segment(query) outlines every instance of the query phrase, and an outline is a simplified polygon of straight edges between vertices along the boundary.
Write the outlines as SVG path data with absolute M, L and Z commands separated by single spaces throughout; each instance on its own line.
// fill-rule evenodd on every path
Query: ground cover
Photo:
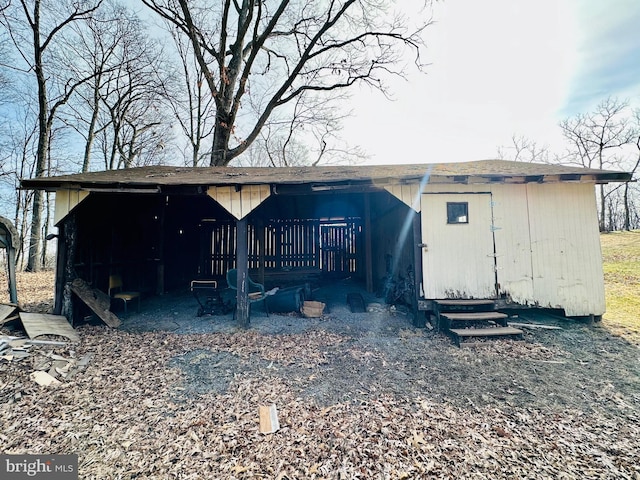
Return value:
M 254 315 L 250 331 L 239 331 L 229 322 L 211 317 L 195 318 L 194 298 L 184 306 L 150 312 L 116 330 L 90 325 L 78 327 L 81 342 L 63 347 L 34 347 L 30 356 L 20 361 L 0 360 L 0 443 L 3 453 L 79 453 L 81 479 L 312 478 L 320 479 L 485 478 L 582 478 L 640 479 L 640 351 L 637 346 L 633 309 L 624 312 L 633 290 L 610 290 L 612 284 L 633 288 L 634 274 L 628 265 L 637 232 L 602 239 L 609 307 L 603 322 L 591 326 L 535 312 L 522 313 L 518 321 L 556 326 L 561 330 L 525 329 L 524 342 L 494 341 L 473 349 L 460 349 L 437 330 L 413 328 L 405 314 L 376 305 L 370 312 L 354 314 L 344 307 L 344 285 L 335 284 L 338 300 L 322 318 L 314 320 L 282 315 Z M 51 305 L 52 274 L 19 274 L 19 293 L 25 309 L 41 311 Z M 78 359 L 92 357 L 86 368 L 54 388 L 37 385 L 29 376 L 35 369 L 51 370 L 57 357 Z M 259 434 L 258 406 L 273 404 L 277 406 L 281 429 L 271 435 Z M 16 333 L 3 328 L 0 335 Z
M 637 345 L 640 345 L 640 230 L 630 232 L 616 232 L 601 235 L 601 239 L 607 306 L 607 312 L 604 317 L 604 325 Z

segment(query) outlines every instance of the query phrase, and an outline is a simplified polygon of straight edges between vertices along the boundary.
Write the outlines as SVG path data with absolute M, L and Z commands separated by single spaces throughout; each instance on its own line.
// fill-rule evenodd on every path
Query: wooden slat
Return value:
M 455 312 L 457 313 L 449 312 L 444 313 L 440 313 L 440 317 L 446 318 L 453 321 L 479 321 L 498 320 L 502 320 L 508 318 L 508 315 L 503 313 L 497 312 Z
M 478 337 L 501 336 L 521 335 L 524 331 L 511 327 L 495 327 L 491 328 L 465 329 L 450 329 L 450 332 L 460 337 L 466 338 L 471 337 Z

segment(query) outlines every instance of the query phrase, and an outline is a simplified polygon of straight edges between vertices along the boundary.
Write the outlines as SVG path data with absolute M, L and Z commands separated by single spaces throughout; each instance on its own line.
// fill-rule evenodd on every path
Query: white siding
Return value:
M 61 220 L 65 218 L 67 214 L 81 202 L 89 196 L 89 192 L 74 190 L 57 190 L 55 200 L 54 225 L 57 225 Z
M 498 184 L 492 186 L 494 205 L 494 221 L 499 292 L 508 296 L 513 302 L 521 304 L 529 304 L 534 297 L 532 272 L 527 195 L 526 184 L 510 185 Z
M 578 316 L 591 314 L 602 315 L 605 311 L 604 283 L 594 190 L 593 184 L 527 184 L 529 207 L 534 293 L 534 299 L 540 306 L 564 308 L 567 315 Z
M 594 185 L 589 183 L 532 183 L 528 184 L 463 185 L 427 186 L 426 192 L 492 192 L 493 218 L 497 273 L 499 292 L 518 304 L 563 309 L 568 316 L 601 315 L 605 312 L 604 285 L 594 189 Z M 449 245 L 449 268 L 423 253 L 423 261 L 425 298 L 442 298 L 436 295 L 453 288 L 474 291 L 482 280 L 472 277 L 479 274 L 472 268 L 467 268 L 468 259 L 452 259 L 452 250 L 459 248 L 459 241 L 452 241 L 446 234 L 436 233 L 447 225 L 435 225 L 429 233 L 424 229 L 434 221 L 426 215 L 424 203 L 422 207 L 423 241 L 430 251 L 437 234 L 441 249 Z M 474 243 L 470 248 L 481 262 L 485 256 Z M 436 287 L 427 286 L 428 279 Z
M 421 208 L 420 191 L 420 184 L 411 184 L 409 185 L 395 185 L 385 186 L 386 190 L 404 203 L 415 211 L 419 213 Z
M 237 219 L 242 219 L 263 202 L 270 194 L 270 189 L 269 185 L 247 185 L 238 190 L 234 187 L 227 186 L 211 187 L 208 188 L 208 195 L 215 200 Z
M 492 231 L 491 194 L 426 194 L 422 196 L 422 240 L 427 245 L 423 249 L 423 287 L 426 298 L 494 298 L 496 293 L 495 284 L 495 274 L 494 249 Z M 447 224 L 447 202 L 468 202 L 469 223 L 461 224 Z

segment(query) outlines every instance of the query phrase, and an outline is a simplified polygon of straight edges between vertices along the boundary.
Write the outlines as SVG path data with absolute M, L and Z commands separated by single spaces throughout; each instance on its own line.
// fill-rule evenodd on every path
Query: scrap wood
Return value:
M 14 313 L 17 308 L 18 310 L 18 306 L 14 304 L 7 304 L 3 303 L 1 304 L 0 305 L 0 320 L 4 319 L 5 318 Z
M 270 406 L 259 406 L 259 429 L 260 433 L 267 434 L 273 433 L 279 430 L 280 428 L 277 409 L 275 404 L 271 404 Z
M 550 325 L 537 324 L 533 323 L 508 322 L 509 326 L 527 328 L 534 329 L 557 330 L 562 330 L 562 327 Z
M 68 321 L 65 316 L 46 314 L 20 312 L 20 319 L 28 336 L 33 339 L 41 335 L 56 335 L 65 337 L 75 342 L 80 340 L 78 335 Z
M 121 325 L 121 321 L 114 313 L 110 311 L 110 307 L 111 299 L 107 294 L 98 289 L 91 287 L 87 282 L 80 278 L 76 278 L 71 285 L 71 291 L 77 295 L 104 323 L 113 328 L 117 328 Z
M 5 324 L 3 323 L 8 323 L 18 318 L 17 313 L 19 309 L 17 305 L 11 304 L 0 304 L 0 325 Z
M 62 383 L 48 373 L 43 371 L 35 371 L 29 375 L 31 379 L 37 383 L 42 386 L 60 385 Z

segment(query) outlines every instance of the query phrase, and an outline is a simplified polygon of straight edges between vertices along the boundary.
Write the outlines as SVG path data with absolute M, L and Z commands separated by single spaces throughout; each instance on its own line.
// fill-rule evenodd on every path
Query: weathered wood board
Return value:
M 41 335 L 56 335 L 65 337 L 72 341 L 80 341 L 79 336 L 64 316 L 47 314 L 20 312 L 20 319 L 29 338 L 35 338 Z
M 518 329 L 510 327 L 490 327 L 488 328 L 466 329 L 450 329 L 450 332 L 460 337 L 504 336 L 513 335 L 520 335 L 524 332 Z
M 121 320 L 109 310 L 111 300 L 109 296 L 105 293 L 88 285 L 84 280 L 77 278 L 72 283 L 71 288 L 72 292 L 76 294 L 104 323 L 113 328 L 116 328 L 121 325 Z
M 9 317 L 16 311 L 17 307 L 17 306 L 9 304 L 0 304 L 0 324 L 2 324 L 9 320 Z

